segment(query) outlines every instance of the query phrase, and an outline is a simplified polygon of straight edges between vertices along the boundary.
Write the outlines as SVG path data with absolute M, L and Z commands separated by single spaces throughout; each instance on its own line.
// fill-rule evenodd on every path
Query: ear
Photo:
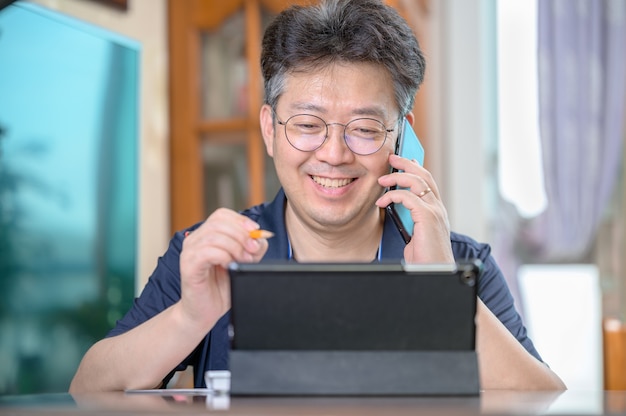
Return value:
M 410 112 L 405 116 L 405 117 L 411 126 L 413 126 L 414 122 L 414 113 Z
M 265 104 L 261 107 L 260 114 L 260 123 L 261 131 L 266 148 L 267 154 L 271 157 L 273 157 L 273 147 L 275 136 L 275 128 L 272 115 L 272 110 L 270 106 Z
M 415 117 L 413 112 L 408 112 L 405 117 L 410 125 L 413 126 L 414 120 L 415 122 Z M 398 129 L 398 136 L 396 136 L 396 140 L 393 142 L 395 147 L 395 145 L 396 144 L 399 137 L 399 133 L 402 127 L 402 124 L 399 124 Z M 400 120 L 399 123 L 403 123 L 403 120 Z M 392 151 L 393 153 L 393 148 Z

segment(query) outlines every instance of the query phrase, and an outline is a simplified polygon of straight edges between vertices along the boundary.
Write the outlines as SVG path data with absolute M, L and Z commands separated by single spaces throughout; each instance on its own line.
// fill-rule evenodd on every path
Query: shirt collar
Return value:
M 258 220 L 261 229 L 270 230 L 276 235 L 269 240 L 269 246 L 263 260 L 288 260 L 289 245 L 284 218 L 287 199 L 283 189 L 281 188 L 272 202 L 266 205 Z M 403 238 L 390 217 L 386 216 L 385 219 L 382 240 L 382 260 L 399 260 L 403 259 L 405 244 Z

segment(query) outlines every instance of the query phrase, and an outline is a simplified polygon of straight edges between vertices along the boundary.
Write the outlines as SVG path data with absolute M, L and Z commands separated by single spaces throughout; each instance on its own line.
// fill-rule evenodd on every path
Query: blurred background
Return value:
M 271 160 L 265 154 L 257 122 L 263 92 L 258 60 L 263 29 L 277 12 L 296 1 L 280 0 L 2 0 L 0 8 L 0 395 L 66 391 L 83 353 L 116 323 L 146 282 L 174 231 L 198 222 L 220 205 L 238 209 L 272 198 L 278 187 Z M 415 99 L 416 131 L 426 150 L 425 165 L 434 175 L 448 210 L 452 229 L 489 243 L 507 278 L 518 307 L 544 360 L 574 389 L 626 388 L 626 301 L 623 151 L 626 92 L 626 3 L 622 0 L 388 0 L 412 25 L 428 60 L 425 82 Z

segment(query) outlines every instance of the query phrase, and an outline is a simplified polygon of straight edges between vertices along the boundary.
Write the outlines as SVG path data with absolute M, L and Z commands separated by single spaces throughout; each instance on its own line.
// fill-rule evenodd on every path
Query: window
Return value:
M 4 63 L 0 80 L 0 234 L 0 394 L 65 392 L 82 356 L 89 346 L 102 337 L 131 305 L 134 295 L 137 242 L 138 74 L 139 45 L 108 32 L 35 5 L 19 2 L 0 10 L 0 62 Z
M 503 198 L 515 205 L 522 217 L 532 217 L 538 215 L 546 206 L 546 197 L 543 184 L 541 154 L 539 137 L 536 38 L 537 5 L 535 1 L 503 0 L 497 2 L 497 30 L 498 102 L 498 171 L 500 192 Z

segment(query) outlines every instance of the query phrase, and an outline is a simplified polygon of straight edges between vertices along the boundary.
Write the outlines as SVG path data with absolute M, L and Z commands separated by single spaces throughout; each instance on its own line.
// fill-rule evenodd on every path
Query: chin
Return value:
M 341 227 L 349 223 L 354 218 L 352 213 L 348 213 L 346 209 L 343 209 L 335 207 L 321 207 L 310 214 L 311 218 L 312 218 L 319 224 L 323 226 Z

